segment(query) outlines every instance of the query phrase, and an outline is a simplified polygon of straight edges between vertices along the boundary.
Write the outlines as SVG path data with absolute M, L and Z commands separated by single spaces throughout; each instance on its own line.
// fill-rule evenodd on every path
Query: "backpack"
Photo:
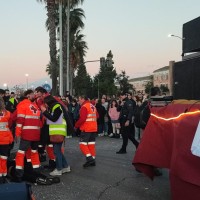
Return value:
M 145 128 L 147 123 L 150 116 L 150 112 L 148 102 L 143 102 L 141 106 L 139 106 L 137 105 L 134 111 L 134 115 L 133 113 L 134 119 L 134 123 L 137 128 L 145 129 L 143 128 Z

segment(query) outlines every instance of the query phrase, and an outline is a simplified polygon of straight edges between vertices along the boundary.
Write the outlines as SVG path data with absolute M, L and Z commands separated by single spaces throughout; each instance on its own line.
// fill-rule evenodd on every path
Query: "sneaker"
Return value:
M 112 133 L 110 133 L 109 137 L 113 137 L 115 135 Z
M 56 169 L 49 174 L 52 176 L 61 176 L 62 174 L 62 170 L 58 170 Z
M 101 133 L 97 135 L 100 137 L 104 136 L 104 133 Z
M 70 166 L 67 167 L 62 169 L 62 173 L 65 174 L 63 173 L 67 173 L 71 172 L 71 170 Z

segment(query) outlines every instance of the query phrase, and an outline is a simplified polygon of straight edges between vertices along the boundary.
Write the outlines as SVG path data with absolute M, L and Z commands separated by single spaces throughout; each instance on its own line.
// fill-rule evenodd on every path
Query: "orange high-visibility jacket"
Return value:
M 82 107 L 83 107 L 87 109 L 87 117 L 85 122 L 80 126 L 80 130 L 86 132 L 97 132 L 97 114 L 96 107 L 89 102 L 85 103 Z M 81 114 L 81 109 L 80 111 L 80 116 Z
M 40 115 L 41 113 L 37 106 L 35 102 L 31 102 L 30 100 L 26 99 L 24 100 L 18 104 L 17 108 L 17 112 L 16 131 L 16 136 L 21 136 L 22 139 L 30 141 L 39 141 L 40 139 L 40 129 L 42 125 L 42 120 L 41 122 Z
M 13 138 L 12 133 L 9 128 L 10 112 L 8 111 L 4 111 L 2 114 L 4 115 L 0 116 L 0 145 L 4 145 L 11 144 L 13 142 Z

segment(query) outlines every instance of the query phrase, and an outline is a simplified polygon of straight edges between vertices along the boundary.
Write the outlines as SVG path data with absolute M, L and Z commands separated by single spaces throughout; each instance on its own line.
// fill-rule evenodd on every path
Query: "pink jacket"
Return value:
M 119 118 L 120 112 L 118 112 L 116 107 L 112 107 L 114 108 L 109 108 L 109 115 L 112 121 L 113 120 L 118 120 Z

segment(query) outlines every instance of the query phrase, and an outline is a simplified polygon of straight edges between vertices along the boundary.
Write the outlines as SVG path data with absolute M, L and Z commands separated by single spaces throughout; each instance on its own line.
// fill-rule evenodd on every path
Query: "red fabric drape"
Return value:
M 144 131 L 142 139 L 140 144 L 133 159 L 133 164 L 137 170 L 140 170 L 152 179 L 154 179 L 153 166 L 163 168 L 168 168 L 170 171 L 170 180 L 172 195 L 172 199 L 181 199 L 180 192 L 182 190 L 187 191 L 189 195 L 191 191 L 194 194 L 191 194 L 193 200 L 200 199 L 200 180 L 199 176 L 200 172 L 200 157 L 192 155 L 191 150 L 191 146 L 198 123 L 200 119 L 200 113 L 188 115 L 182 115 L 180 118 L 168 121 L 167 121 L 151 116 L 147 125 Z M 172 103 L 165 107 L 155 107 L 151 108 L 151 112 L 161 117 L 168 118 L 175 117 L 182 113 L 188 113 L 188 112 L 200 110 L 200 106 L 199 102 L 195 101 L 175 101 Z M 179 186 L 176 186 L 175 181 L 179 182 Z M 190 187 L 186 187 L 189 183 Z M 194 191 L 190 188 L 195 188 Z

